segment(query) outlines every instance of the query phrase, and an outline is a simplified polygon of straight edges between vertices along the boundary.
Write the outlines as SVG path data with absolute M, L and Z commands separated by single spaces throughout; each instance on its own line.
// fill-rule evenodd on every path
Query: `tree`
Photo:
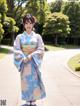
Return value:
M 50 5 L 50 7 L 51 13 L 56 12 L 60 12 L 63 4 L 63 0 L 56 0 L 55 2 L 51 2 Z
M 6 13 L 8 9 L 7 7 L 6 0 L 1 0 L 0 3 L 0 43 L 3 37 L 4 30 L 3 27 L 3 23 L 5 19 Z
M 1 41 L 2 40 L 4 31 L 2 27 L 2 24 L 0 22 L 0 43 Z
M 7 0 L 8 8 L 9 8 L 7 14 L 8 17 L 10 17 L 14 18 L 18 27 L 21 27 L 22 21 L 23 16 L 27 13 L 31 13 L 32 15 L 36 16 L 38 21 L 36 22 L 38 22 L 37 25 L 39 26 L 40 32 L 41 33 L 42 33 L 44 21 L 46 16 L 47 16 L 49 9 L 47 2 L 47 0 Z
M 38 20 L 40 23 L 44 23 L 45 17 L 48 13 L 49 12 L 49 8 L 47 2 L 47 0 L 32 0 L 34 1 L 29 1 L 26 5 L 27 13 L 31 13 L 32 15 L 36 16 Z M 34 10 L 34 11 L 33 12 L 33 10 Z
M 3 28 L 3 30 L 5 30 L 5 31 L 3 31 L 4 32 L 4 35 L 8 34 L 8 33 L 11 33 L 9 35 L 11 35 L 11 38 L 14 38 L 14 34 L 13 33 L 17 32 L 19 29 L 17 26 L 15 26 L 16 24 L 15 20 L 13 19 L 14 17 L 13 18 L 11 14 L 13 14 L 13 8 L 14 8 L 13 1 L 15 1 L 15 0 L 7 0 L 7 1 L 6 0 L 2 0 L 0 2 L 1 25 L 0 26 L 1 26 L 1 28 Z M 9 12 L 9 10 L 11 11 L 11 14 L 7 14 L 7 12 Z M 7 3 L 9 3 L 10 1 L 11 5 L 10 5 L 9 4 L 7 5 Z M 13 31 L 14 28 L 14 31 Z M 0 37 L 3 38 L 3 37 Z M 11 8 L 10 7 L 11 7 Z M 9 9 L 8 9 L 9 8 Z M 11 17 L 12 17 L 12 18 Z M 13 41 L 13 40 L 12 41 Z
M 70 32 L 69 22 L 70 24 L 69 19 L 66 15 L 63 15 L 65 14 L 55 12 L 55 13 L 49 15 L 49 16 L 45 23 L 43 33 L 43 34 L 47 35 L 45 34 L 49 35 L 54 36 L 55 40 L 55 44 L 56 46 L 58 42 L 57 41 L 58 37 L 61 36 L 67 36 Z
M 25 6 L 22 5 L 25 4 L 29 1 L 31 0 L 7 0 L 8 8 L 7 16 L 11 17 L 15 19 L 17 25 L 19 26 L 21 24 L 22 18 L 25 12 Z
M 14 39 L 14 34 L 16 31 L 17 33 L 19 29 L 16 25 L 15 27 L 16 24 L 16 21 L 12 18 L 11 17 L 7 17 L 5 18 L 4 27 L 6 27 L 5 31 L 6 29 L 6 34 L 11 33 L 12 43 L 13 45 Z
M 42 33 L 44 23 L 45 19 L 49 12 L 49 8 L 47 2 L 47 0 L 31 0 L 33 1 L 28 1 L 28 4 L 27 2 L 26 7 L 27 13 L 31 13 L 33 15 L 37 18 L 37 21 L 39 25 L 40 33 Z
M 76 41 L 75 38 L 76 38 L 80 37 L 80 2 L 76 2 L 75 0 L 71 2 L 66 2 L 62 11 L 62 12 L 68 16 L 69 17 L 71 30 L 70 35 L 72 37 L 74 37 L 74 42 L 75 45 L 77 43 L 77 39 Z

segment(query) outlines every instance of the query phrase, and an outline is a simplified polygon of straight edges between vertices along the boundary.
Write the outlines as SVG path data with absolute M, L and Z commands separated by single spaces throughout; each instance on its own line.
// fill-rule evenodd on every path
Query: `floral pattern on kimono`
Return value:
M 44 86 L 42 80 L 41 75 L 41 71 L 40 69 L 43 56 L 44 52 L 44 44 L 42 39 L 40 35 L 35 33 L 35 32 L 32 31 L 30 35 L 28 35 L 25 31 L 21 34 L 17 35 L 17 36 L 14 42 L 14 63 L 21 74 L 21 83 L 22 99 L 25 100 L 30 101 L 44 98 L 46 95 Z M 34 48 L 35 50 L 35 51 L 29 54 L 27 52 L 23 52 L 22 49 L 23 47 L 23 49 L 26 48 Z M 29 61 L 25 63 L 23 62 L 23 58 L 28 57 L 26 56 L 31 55 L 32 58 L 31 61 Z

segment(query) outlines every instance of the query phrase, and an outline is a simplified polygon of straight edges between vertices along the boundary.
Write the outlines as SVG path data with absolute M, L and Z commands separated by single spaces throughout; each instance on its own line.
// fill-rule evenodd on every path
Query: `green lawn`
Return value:
M 65 48 L 59 47 L 58 47 L 51 45 L 45 45 L 45 47 L 49 50 L 54 51 L 59 50 L 63 50 Z
M 72 70 L 73 71 L 77 73 L 79 76 L 80 74 L 80 54 L 77 55 L 73 57 L 68 61 L 68 65 Z M 78 69 L 77 71 L 75 70 Z
M 4 48 L 0 48 L 0 59 L 4 57 L 9 51 L 8 49 Z
M 49 50 L 53 51 L 60 50 L 68 49 L 79 48 L 79 46 L 69 45 L 61 45 L 55 46 L 52 44 L 45 44 L 45 47 Z
M 68 65 L 72 70 L 73 71 L 77 73 L 79 76 L 80 74 L 80 54 L 77 55 L 73 57 L 69 60 Z M 50 44 L 46 44 L 45 47 L 50 50 L 52 51 L 59 50 L 69 49 L 80 48 L 79 46 L 69 45 L 63 45 L 55 46 Z M 75 71 L 75 70 L 78 66 L 78 71 Z

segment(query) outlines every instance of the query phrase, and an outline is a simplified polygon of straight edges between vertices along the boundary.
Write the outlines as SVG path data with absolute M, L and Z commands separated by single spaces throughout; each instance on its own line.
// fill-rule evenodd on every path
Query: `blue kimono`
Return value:
M 41 78 L 41 74 L 40 70 L 41 62 L 43 57 L 44 51 L 44 44 L 40 35 L 35 33 L 33 30 L 29 36 L 25 31 L 23 33 L 18 35 L 15 40 L 14 43 L 14 63 L 19 71 L 21 72 L 21 87 L 22 95 L 22 99 L 28 101 L 32 101 L 44 98 L 46 95 L 44 86 Z M 31 57 L 31 61 L 25 62 L 23 62 L 23 58 L 27 57 L 29 54 L 32 58 Z M 28 47 L 29 49 L 33 49 L 34 51 L 30 53 L 26 52 L 28 51 Z

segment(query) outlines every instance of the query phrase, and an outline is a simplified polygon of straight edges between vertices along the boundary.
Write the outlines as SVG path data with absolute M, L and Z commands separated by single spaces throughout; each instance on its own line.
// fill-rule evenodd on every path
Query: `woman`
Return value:
M 44 86 L 41 78 L 40 67 L 44 52 L 44 44 L 42 39 L 41 36 L 33 31 L 32 30 L 34 26 L 35 22 L 35 17 L 30 14 L 26 14 L 28 15 L 24 16 L 23 20 L 23 24 L 25 31 L 21 34 L 19 34 L 16 38 L 14 42 L 14 63 L 17 67 L 20 72 L 21 76 L 21 86 L 22 96 L 22 100 L 25 100 L 26 102 L 27 103 L 21 106 L 36 106 L 36 100 L 44 98 L 46 96 Z

